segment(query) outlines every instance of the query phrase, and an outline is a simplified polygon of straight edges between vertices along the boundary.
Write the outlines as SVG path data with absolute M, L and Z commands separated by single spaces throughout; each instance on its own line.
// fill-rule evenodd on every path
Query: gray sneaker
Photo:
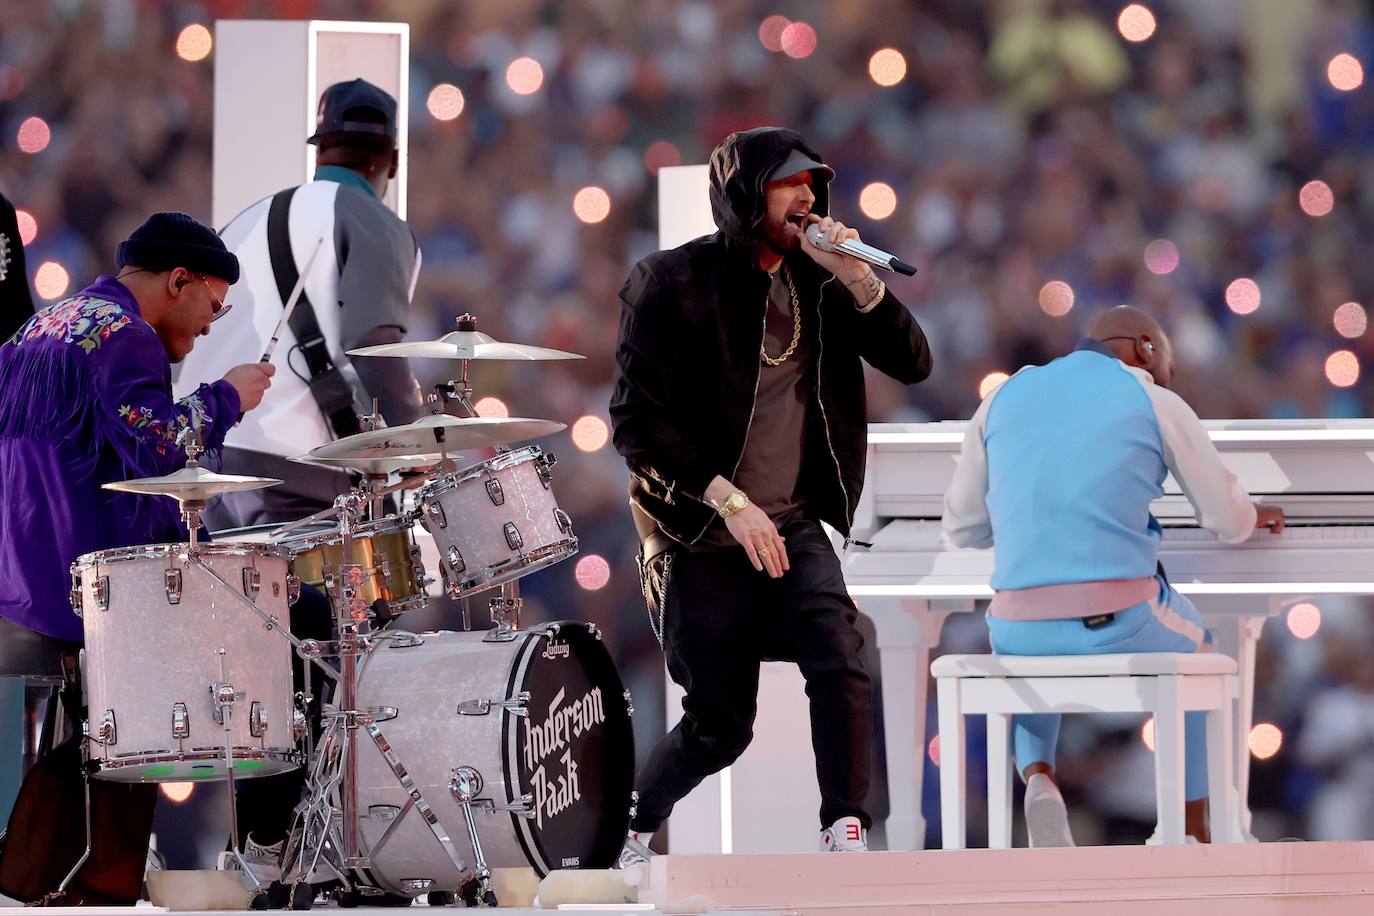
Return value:
M 262 845 L 256 842 L 250 834 L 245 840 L 243 856 L 257 879 L 263 886 L 281 878 L 281 860 L 285 840 L 269 845 Z M 219 853 L 218 870 L 243 871 L 232 850 Z
M 641 842 L 639 833 L 633 831 L 628 833 L 623 847 L 616 864 L 615 869 L 625 869 L 636 865 L 647 864 L 648 859 L 657 855 L 645 843 Z
M 1071 847 L 1075 845 L 1070 831 L 1064 799 L 1057 785 L 1043 773 L 1035 773 L 1027 781 L 1023 803 L 1029 842 L 1031 848 Z

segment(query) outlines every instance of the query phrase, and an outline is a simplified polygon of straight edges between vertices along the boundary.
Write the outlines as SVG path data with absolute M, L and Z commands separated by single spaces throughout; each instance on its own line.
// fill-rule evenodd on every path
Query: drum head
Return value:
M 503 731 L 509 794 L 530 793 L 535 806 L 533 817 L 512 816 L 516 832 L 530 862 L 541 876 L 557 868 L 609 868 L 615 863 L 628 828 L 634 772 L 633 732 L 624 686 L 606 649 L 590 627 L 575 623 L 561 623 L 554 632 L 530 634 L 513 665 L 508 695 L 529 691 L 528 717 L 507 716 Z

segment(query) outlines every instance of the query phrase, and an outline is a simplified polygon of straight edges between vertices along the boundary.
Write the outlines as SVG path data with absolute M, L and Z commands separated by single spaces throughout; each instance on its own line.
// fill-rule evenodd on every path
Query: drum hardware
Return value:
M 512 802 L 498 806 L 492 798 L 476 799 L 472 804 L 474 810 L 487 815 L 508 814 L 532 820 L 536 815 L 533 795 L 527 793 Z
M 110 746 L 117 743 L 117 729 L 115 713 L 112 709 L 107 709 L 103 715 L 99 726 L 92 740 L 103 746 Z
M 264 886 L 240 851 L 234 770 L 233 739 L 231 728 L 233 703 L 244 696 L 243 692 L 236 692 L 228 677 L 226 652 L 222 647 L 218 651 L 221 680 L 210 688 L 215 704 L 211 712 L 216 721 L 222 724 L 224 732 L 223 752 L 226 769 L 226 781 L 230 819 L 230 844 L 234 858 L 254 885 L 260 888 Z
M 518 594 L 518 586 L 516 582 L 509 582 L 502 585 L 502 597 L 489 599 L 489 607 L 491 622 L 496 625 L 484 635 L 483 642 L 505 642 L 512 641 L 517 637 L 520 626 L 520 613 L 523 607 L 523 600 Z
M 97 609 L 103 611 L 108 611 L 110 594 L 109 587 L 108 576 L 97 577 L 93 584 L 93 598 Z
M 268 714 L 264 705 L 259 701 L 254 701 L 250 704 L 249 723 L 249 731 L 251 736 L 260 738 L 265 735 L 268 724 Z
M 246 568 L 242 570 L 242 585 L 244 594 L 252 601 L 256 601 L 261 587 L 261 575 L 258 570 L 251 568 Z
M 515 716 L 522 717 L 528 717 L 528 706 L 531 696 L 529 691 L 522 691 L 514 697 L 490 699 L 486 698 L 461 700 L 457 707 L 457 714 L 465 716 L 481 716 L 488 715 L 494 707 Z
M 521 550 L 524 546 L 524 539 L 515 523 L 513 522 L 506 522 L 503 527 L 503 533 L 508 546 L 513 550 Z
M 474 852 L 478 898 L 484 905 L 493 906 L 497 903 L 491 881 L 491 872 L 482 849 L 480 838 L 472 812 L 473 804 L 483 785 L 482 777 L 477 770 L 469 766 L 464 766 L 453 769 L 449 785 L 450 792 L 461 808 Z
M 190 722 L 187 704 L 183 702 L 175 702 L 172 709 L 172 723 L 171 734 L 179 743 L 190 737 Z
M 164 573 L 164 589 L 169 605 L 179 605 L 181 600 L 183 583 L 181 570 L 177 568 L 167 568 Z
M 399 713 L 395 707 L 385 706 L 374 706 L 367 709 L 367 714 L 371 717 L 374 722 L 387 721 L 396 718 Z

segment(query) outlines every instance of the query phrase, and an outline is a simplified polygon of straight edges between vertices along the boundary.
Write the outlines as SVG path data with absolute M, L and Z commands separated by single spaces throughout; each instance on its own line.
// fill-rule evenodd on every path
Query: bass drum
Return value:
M 451 790 L 457 769 L 468 767 L 478 772 L 482 784 L 473 806 L 477 835 L 490 868 L 532 866 L 541 877 L 556 868 L 608 868 L 616 861 L 628 827 L 634 768 L 630 698 L 594 625 L 562 621 L 510 633 L 504 641 L 483 641 L 496 632 L 394 633 L 379 641 L 362 668 L 357 707 L 373 716 L 392 753 L 414 781 L 464 862 L 457 871 L 419 812 L 408 807 L 409 797 L 375 743 L 363 734 L 358 739 L 358 805 L 360 834 L 372 863 L 368 880 L 387 891 L 414 897 L 431 890 L 456 890 L 477 871 L 462 808 Z

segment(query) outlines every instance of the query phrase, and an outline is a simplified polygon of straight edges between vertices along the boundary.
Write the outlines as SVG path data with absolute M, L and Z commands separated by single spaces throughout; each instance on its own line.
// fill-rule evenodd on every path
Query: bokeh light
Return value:
M 573 198 L 573 212 L 580 221 L 589 224 L 599 223 L 606 219 L 610 212 L 611 206 L 611 198 L 605 189 L 595 186 L 588 186 L 579 190 Z
M 520 95 L 529 95 L 538 91 L 543 84 L 544 76 L 542 67 L 535 59 L 528 57 L 519 57 L 508 66 L 506 73 L 506 82 L 512 91 Z
M 49 125 L 41 118 L 34 115 L 22 121 L 18 129 L 16 139 L 18 148 L 23 152 L 29 154 L 35 154 L 45 149 L 51 141 L 51 131 Z
M 1363 67 L 1358 59 L 1347 53 L 1341 53 L 1334 56 L 1327 65 L 1327 78 L 1333 87 L 1341 91 L 1351 91 L 1360 87 L 1364 79 Z
M 1251 754 L 1257 759 L 1266 760 L 1275 756 L 1282 747 L 1283 739 L 1283 733 L 1277 726 L 1271 723 L 1257 723 L 1251 730 L 1248 743 Z
M 1367 312 L 1361 304 L 1353 301 L 1340 305 L 1333 314 L 1333 325 L 1338 334 L 1347 338 L 1356 338 L 1362 336 L 1367 328 Z
M 881 182 L 872 182 L 863 188 L 859 197 L 859 206 L 864 215 L 873 220 L 880 220 L 888 218 L 895 212 L 898 201 L 895 190 L 888 184 Z
M 39 296 L 46 300 L 54 300 L 65 294 L 70 284 L 70 278 L 68 272 L 60 263 L 53 261 L 45 261 L 37 269 L 34 276 L 34 287 Z
M 1042 310 L 1047 314 L 1053 317 L 1060 317 L 1067 314 L 1073 307 L 1075 299 L 1074 291 L 1069 284 L 1060 280 L 1052 280 L 1043 285 L 1038 296 L 1038 302 Z
M 607 442 L 609 438 L 609 428 L 607 423 L 599 417 L 592 415 L 586 415 L 574 422 L 571 431 L 571 437 L 575 446 L 583 452 L 593 452 L 602 448 Z
M 1304 184 L 1299 193 L 1299 203 L 1303 212 L 1312 217 L 1320 217 L 1329 214 L 1334 206 L 1334 195 L 1329 185 L 1319 180 L 1314 180 Z
M 1155 720 L 1152 715 L 1143 723 L 1140 733 L 1140 738 L 1145 747 L 1152 752 L 1156 751 L 1155 732 Z
M 1225 292 L 1225 300 L 1229 309 L 1237 314 L 1244 315 L 1252 313 L 1260 307 L 1261 301 L 1261 289 L 1253 279 L 1247 278 L 1238 278 L 1228 285 Z
M 38 225 L 34 216 L 28 210 L 16 209 L 16 217 L 21 243 L 26 246 L 31 245 L 38 233 Z
M 987 374 L 980 382 L 978 386 L 978 391 L 980 399 L 985 398 L 1000 385 L 1010 377 L 1007 373 L 998 371 Z
M 1156 239 L 1148 244 L 1144 251 L 1144 262 L 1148 270 L 1153 274 L 1162 276 L 1172 273 L 1178 266 L 1180 262 L 1180 255 L 1176 245 L 1167 239 Z
M 191 795 L 195 787 L 193 782 L 169 782 L 160 784 L 160 790 L 164 797 L 177 804 L 185 802 Z
M 1360 366 L 1358 358 L 1351 350 L 1336 350 L 1326 358 L 1324 369 L 1325 377 L 1329 383 L 1336 387 L 1345 388 L 1352 387 L 1358 381 L 1360 374 Z
M 940 753 L 940 736 L 937 734 L 932 737 L 928 743 L 927 752 L 932 763 L 938 768 L 941 762 Z
M 783 30 L 780 37 L 781 48 L 790 58 L 801 59 L 810 56 L 815 50 L 817 46 L 817 36 L 813 27 L 804 22 L 791 22 Z
M 898 85 L 905 77 L 907 73 L 907 63 L 905 57 L 897 50 L 893 48 L 884 48 L 877 51 L 870 57 L 868 65 L 868 72 L 873 82 L 882 87 L 890 87 Z
M 431 116 L 440 121 L 450 121 L 459 117 L 465 106 L 465 99 L 461 90 L 455 85 L 447 83 L 441 83 L 433 88 L 427 97 L 426 106 Z
M 1147 41 L 1155 32 L 1157 27 L 1156 18 L 1150 9 L 1142 4 L 1132 3 L 1121 10 L 1117 22 L 1118 31 L 1126 40 L 1136 43 Z
M 478 417 L 505 418 L 510 416 L 509 409 L 505 402 L 493 396 L 488 396 L 480 399 L 473 405 Z
M 791 24 L 787 17 L 780 15 L 770 15 L 761 22 L 758 32 L 758 36 L 761 43 L 768 51 L 779 52 L 783 51 L 782 38 L 783 31 Z
M 587 591 L 595 591 L 604 587 L 608 584 L 610 576 L 610 566 L 604 558 L 595 554 L 589 554 L 580 558 L 575 565 L 574 572 L 574 577 L 578 585 Z
M 680 150 L 672 143 L 668 141 L 656 141 L 647 148 L 644 155 L 644 162 L 646 170 L 652 175 L 657 175 L 661 168 L 677 166 L 681 164 L 682 158 Z
M 203 60 L 209 56 L 213 47 L 213 38 L 207 27 L 198 23 L 194 23 L 185 27 L 177 37 L 175 48 L 177 56 L 188 62 L 197 62 Z
M 1300 602 L 1290 608 L 1286 617 L 1286 624 L 1289 630 L 1296 638 L 1305 640 L 1315 635 L 1321 626 L 1321 614 L 1319 609 L 1316 605 L 1309 602 Z

